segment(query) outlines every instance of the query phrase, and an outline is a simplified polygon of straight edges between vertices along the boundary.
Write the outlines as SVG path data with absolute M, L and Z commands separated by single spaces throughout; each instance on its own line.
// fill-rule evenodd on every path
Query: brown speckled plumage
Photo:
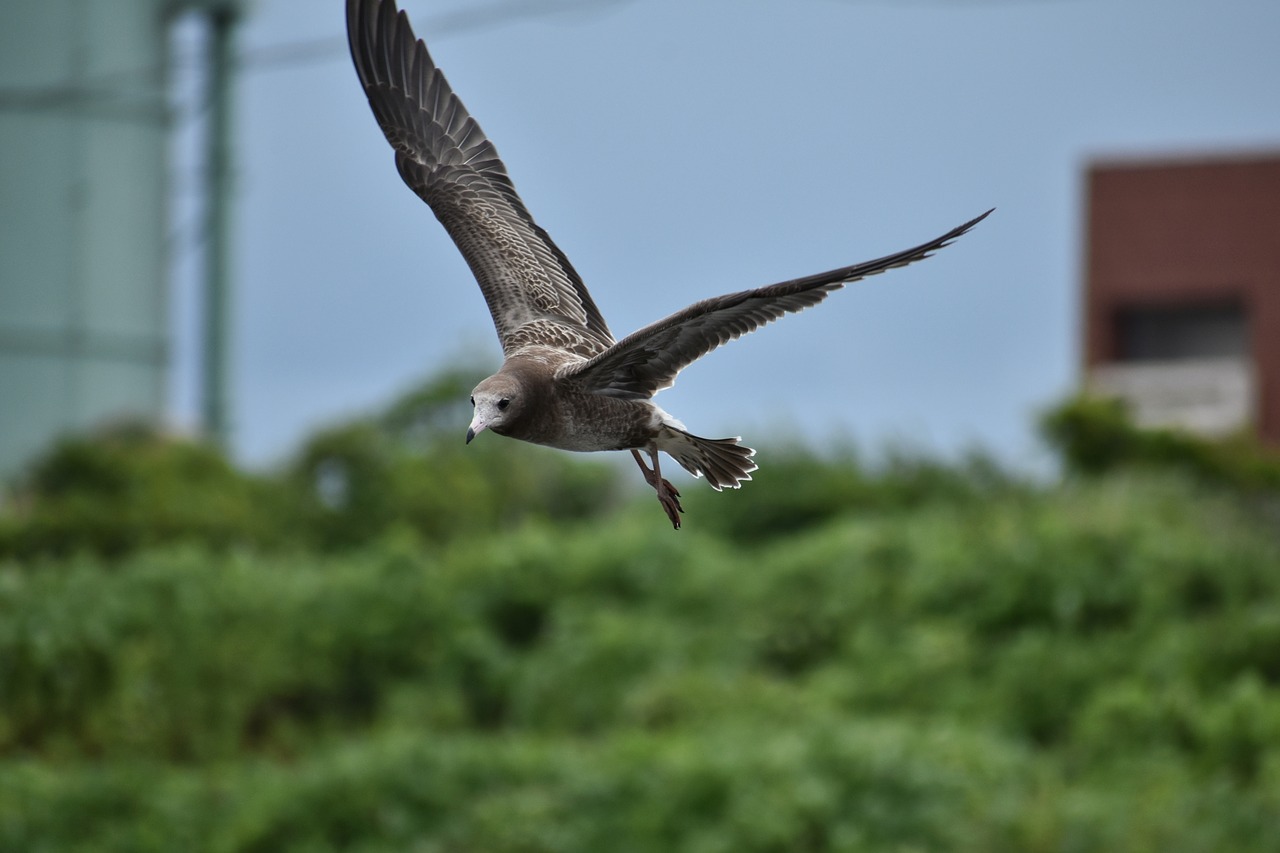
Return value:
M 631 450 L 675 528 L 680 526 L 679 492 L 660 475 L 658 453 L 665 452 L 696 476 L 704 476 L 714 488 L 737 487 L 754 471 L 753 452 L 734 439 L 706 439 L 689 434 L 681 424 L 650 401 L 655 393 L 670 386 L 682 369 L 715 348 L 784 315 L 815 305 L 848 283 L 925 258 L 978 224 L 990 211 L 929 242 L 883 258 L 777 284 L 704 300 L 617 341 L 574 268 L 525 208 L 494 147 L 459 100 L 393 0 L 347 0 L 347 25 L 352 58 L 374 114 L 395 153 L 395 165 L 406 184 L 431 207 L 468 263 L 488 305 L 506 359 L 500 371 L 477 386 L 472 399 L 477 412 L 467 439 L 486 429 L 513 438 L 573 451 Z M 647 451 L 654 467 L 647 468 L 638 451 Z

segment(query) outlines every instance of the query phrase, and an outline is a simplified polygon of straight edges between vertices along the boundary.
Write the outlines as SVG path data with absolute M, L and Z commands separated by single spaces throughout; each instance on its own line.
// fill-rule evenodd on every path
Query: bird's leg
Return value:
M 650 470 L 637 450 L 632 449 L 633 456 L 643 473 L 647 483 L 655 489 L 659 501 L 675 529 L 679 529 L 681 525 L 679 514 L 684 512 L 679 500 L 679 491 L 668 481 L 660 476 L 658 453 L 656 449 L 648 450 L 654 467 Z

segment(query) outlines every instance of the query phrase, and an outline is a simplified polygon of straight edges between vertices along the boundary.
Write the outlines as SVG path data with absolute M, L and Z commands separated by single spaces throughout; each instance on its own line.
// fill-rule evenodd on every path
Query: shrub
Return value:
M 357 419 L 317 432 L 280 473 L 256 475 L 238 471 L 221 452 L 208 445 L 132 426 L 66 439 L 34 463 L 6 506 L 0 506 L 0 557 L 64 556 L 80 552 L 117 557 L 166 543 L 197 543 L 209 548 L 346 550 L 368 545 L 385 536 L 407 531 L 430 543 L 514 528 L 533 519 L 569 522 L 599 518 L 617 509 L 624 499 L 613 467 L 502 439 L 464 449 L 466 392 L 476 377 L 449 370 L 393 403 L 380 415 Z
M 1123 403 L 1118 400 L 1081 396 L 1066 402 L 1041 416 L 1041 431 L 1047 440 L 1061 455 L 1068 470 L 1086 474 L 1096 474 L 1132 465 L 1179 470 L 1210 482 L 1241 490 L 1280 493 L 1280 455 L 1244 435 L 1222 440 L 1209 440 L 1175 429 L 1141 429 L 1133 424 Z
M 111 428 L 98 434 L 65 439 L 37 461 L 19 483 L 7 514 L 0 516 L 0 556 L 70 555 L 82 551 L 113 556 L 168 542 L 191 541 L 213 548 L 274 543 L 289 535 L 280 525 L 280 493 L 269 481 L 237 471 L 218 451 L 208 445 L 133 426 Z
M 1280 807 L 1280 541 L 1271 523 L 1222 479 L 1132 464 L 1034 489 L 982 468 L 897 460 L 870 473 L 846 458 L 831 466 L 797 453 L 792 491 L 761 484 L 747 505 L 718 494 L 679 535 L 664 525 L 650 497 L 630 509 L 540 510 L 548 483 L 571 483 L 577 466 L 511 486 L 525 504 L 490 493 L 494 456 L 463 452 L 405 424 L 436 421 L 407 415 L 430 393 L 388 422 L 370 418 L 319 436 L 282 485 L 280 529 L 294 530 L 291 547 L 229 549 L 200 542 L 0 565 L 0 850 L 435 850 L 478 851 L 1241 850 L 1272 850 Z M 74 465 L 76 489 L 121 498 L 117 467 Z M 325 459 L 343 460 L 358 480 L 316 490 L 312 475 Z M 809 482 L 840 498 L 821 521 L 801 513 Z M 465 508 L 483 519 L 484 535 L 468 535 Z M 64 478 L 49 476 L 46 493 L 58 497 Z

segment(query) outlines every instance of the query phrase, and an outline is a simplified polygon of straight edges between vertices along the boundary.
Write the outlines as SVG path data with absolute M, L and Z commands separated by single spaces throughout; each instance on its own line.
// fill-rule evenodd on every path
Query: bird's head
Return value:
M 472 392 L 473 418 L 467 432 L 466 441 L 469 444 L 475 436 L 487 429 L 505 435 L 504 427 L 514 422 L 523 408 L 524 396 L 520 382 L 512 376 L 503 374 L 496 374 L 482 381 Z

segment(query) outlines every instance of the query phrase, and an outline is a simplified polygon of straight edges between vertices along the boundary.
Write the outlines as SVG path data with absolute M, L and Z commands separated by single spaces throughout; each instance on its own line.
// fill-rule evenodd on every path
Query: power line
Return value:
M 114 71 L 47 86 L 0 89 L 0 111 L 44 111 L 92 109 L 101 115 L 148 121 L 164 120 L 162 112 L 136 104 L 105 105 L 104 101 L 128 97 L 127 89 L 143 85 L 154 85 L 163 78 L 163 69 L 157 65 Z M 528 0 L 503 0 L 490 4 L 437 15 L 427 20 L 420 28 L 434 39 L 503 25 L 521 19 L 536 19 L 594 11 L 612 11 L 636 0 L 545 0 L 535 3 Z M 248 72 L 328 61 L 347 56 L 346 36 L 336 35 L 322 38 L 279 43 L 241 50 L 234 61 L 238 71 Z M 196 67 L 200 59 L 188 51 L 180 51 L 170 61 L 170 69 L 181 72 Z
M 546 0 L 536 3 L 525 0 L 504 0 L 481 7 L 455 11 L 434 16 L 421 26 L 420 30 L 433 40 L 445 36 L 491 28 L 523 19 L 536 19 L 587 11 L 613 11 L 635 0 Z M 263 69 L 331 60 L 347 55 L 347 41 L 345 36 L 332 36 L 317 39 L 280 43 L 243 51 L 240 56 L 240 67 L 247 69 Z

